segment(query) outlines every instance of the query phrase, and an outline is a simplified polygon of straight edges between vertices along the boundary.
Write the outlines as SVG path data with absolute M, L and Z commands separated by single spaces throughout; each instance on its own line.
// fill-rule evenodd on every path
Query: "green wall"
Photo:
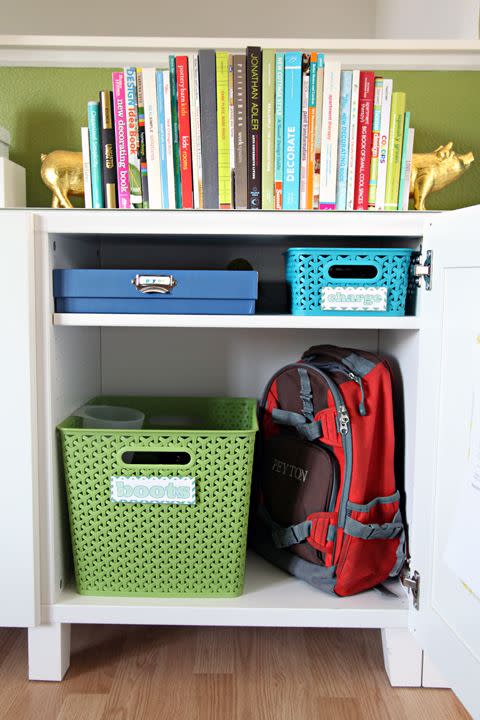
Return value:
M 88 100 L 97 98 L 99 89 L 111 87 L 111 70 L 101 69 L 36 68 L 0 68 L 0 126 L 6 127 L 12 134 L 11 159 L 27 168 L 27 197 L 29 206 L 48 207 L 51 201 L 50 193 L 40 179 L 40 153 L 57 149 L 80 150 L 80 127 L 86 124 L 86 110 Z M 412 115 L 412 124 L 416 129 L 415 152 L 430 151 L 452 139 L 458 152 L 473 151 L 476 159 L 466 174 L 451 186 L 427 200 L 427 207 L 431 209 L 450 209 L 480 203 L 480 72 L 397 72 L 383 71 L 383 75 L 394 79 L 394 89 L 407 92 L 407 106 Z

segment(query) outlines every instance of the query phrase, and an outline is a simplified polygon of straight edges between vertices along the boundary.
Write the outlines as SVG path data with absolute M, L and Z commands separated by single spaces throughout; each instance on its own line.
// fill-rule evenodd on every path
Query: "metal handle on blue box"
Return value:
M 169 294 L 178 283 L 172 275 L 143 275 L 137 274 L 132 281 L 132 283 L 139 292 L 143 294 Z

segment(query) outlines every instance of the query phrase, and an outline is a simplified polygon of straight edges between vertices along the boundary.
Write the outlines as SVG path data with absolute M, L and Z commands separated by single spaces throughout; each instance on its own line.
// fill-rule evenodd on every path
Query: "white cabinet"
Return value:
M 273 213 L 251 214 L 151 212 L 142 214 L 77 211 L 0 212 L 0 262 L 4 272 L 1 309 L 3 337 L 1 360 L 5 411 L 0 420 L 4 442 L 12 459 L 0 509 L 2 552 L 0 566 L 3 587 L 0 608 L 0 624 L 29 626 L 30 678 L 60 680 L 69 664 L 69 623 L 174 624 L 382 628 L 387 669 L 393 684 L 421 685 L 422 646 L 475 717 L 480 711 L 474 684 L 480 670 L 480 604 L 443 560 L 454 509 L 468 470 L 469 421 L 480 325 L 476 292 L 480 278 L 480 250 L 472 234 L 480 207 L 444 214 L 321 214 L 297 213 L 279 217 Z M 347 599 L 322 594 L 250 554 L 248 558 L 245 593 L 240 598 L 223 600 L 102 598 L 78 596 L 73 585 L 63 485 L 57 459 L 56 424 L 93 395 L 104 393 L 259 395 L 271 372 L 312 344 L 327 342 L 382 352 L 390 356 L 395 369 L 397 410 L 404 419 L 404 437 L 398 438 L 412 553 L 411 569 L 420 573 L 419 610 L 397 582 L 386 593 L 373 590 Z M 139 257 L 151 263 L 178 252 L 194 263 L 207 256 L 221 263 L 242 253 L 273 286 L 282 279 L 282 264 L 271 259 L 300 236 L 314 243 L 362 243 L 367 235 L 371 242 L 406 245 L 432 251 L 432 290 L 418 289 L 417 315 L 403 318 L 304 318 L 269 314 L 239 317 L 189 316 L 54 315 L 50 271 L 55 267 L 135 266 Z M 420 644 L 409 637 L 408 626 Z

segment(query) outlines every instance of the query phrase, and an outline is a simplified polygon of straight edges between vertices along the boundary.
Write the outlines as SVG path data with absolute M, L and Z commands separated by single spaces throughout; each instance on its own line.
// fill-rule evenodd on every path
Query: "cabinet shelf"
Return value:
M 162 314 L 155 315 L 139 314 L 101 314 L 79 313 L 55 313 L 52 318 L 55 326 L 99 327 L 208 328 L 268 329 L 325 329 L 416 330 L 420 328 L 420 319 L 415 316 L 398 317 L 394 316 L 311 316 L 275 315 L 184 315 Z
M 100 597 L 79 595 L 72 586 L 62 591 L 57 602 L 43 607 L 43 622 L 144 624 L 167 625 L 322 627 L 405 627 L 407 623 L 408 599 L 398 582 L 394 582 L 388 590 L 372 590 L 352 597 L 342 598 L 319 591 L 274 567 L 253 553 L 247 555 L 247 567 L 244 594 L 236 598 L 209 599 L 205 598 L 166 598 Z

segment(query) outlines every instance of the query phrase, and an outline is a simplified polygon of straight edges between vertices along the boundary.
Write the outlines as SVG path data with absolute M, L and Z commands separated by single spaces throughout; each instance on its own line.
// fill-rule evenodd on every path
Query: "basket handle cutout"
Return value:
M 124 465 L 161 466 L 185 466 L 190 464 L 192 459 L 191 455 L 187 452 L 175 450 L 171 451 L 140 450 L 134 451 L 123 451 L 121 458 Z
M 378 275 L 378 269 L 376 265 L 370 264 L 347 264 L 349 263 L 341 264 L 336 263 L 329 266 L 328 272 L 329 277 L 335 280 L 349 280 L 353 279 L 358 280 L 374 280 Z

